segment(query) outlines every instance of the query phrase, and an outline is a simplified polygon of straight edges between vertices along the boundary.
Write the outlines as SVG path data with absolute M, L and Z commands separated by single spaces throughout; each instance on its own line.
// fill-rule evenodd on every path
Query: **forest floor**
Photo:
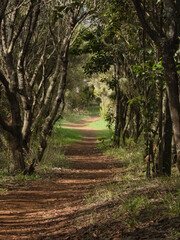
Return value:
M 98 119 L 95 117 L 80 123 L 74 123 L 67 126 L 72 128 L 81 130 L 83 133 L 83 140 L 66 148 L 66 155 L 71 163 L 71 169 L 66 169 L 56 168 L 50 173 L 43 176 L 39 179 L 16 183 L 16 184 L 11 183 L 1 186 L 7 190 L 0 193 L 0 240 L 22 240 L 20 239 L 37 240 L 53 239 L 64 240 L 91 240 L 95 239 L 104 240 L 132 239 L 130 240 L 143 239 L 166 239 L 167 229 L 174 227 L 180 228 L 180 218 L 168 219 L 163 219 L 151 222 L 141 227 L 128 232 L 123 221 L 119 218 L 109 216 L 114 210 L 118 204 L 118 199 L 108 202 L 88 203 L 90 193 L 103 186 L 113 182 L 115 174 L 119 173 L 123 170 L 122 165 L 112 158 L 105 156 L 97 149 L 97 145 L 95 129 L 87 129 L 87 124 Z

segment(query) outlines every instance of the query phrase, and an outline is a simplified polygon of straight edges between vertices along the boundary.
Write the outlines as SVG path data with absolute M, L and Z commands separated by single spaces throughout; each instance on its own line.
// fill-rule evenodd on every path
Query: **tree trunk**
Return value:
M 163 174 L 166 175 L 170 176 L 171 174 L 171 151 L 172 133 L 172 123 L 169 108 L 168 102 L 168 98 L 166 96 L 166 101 L 165 105 L 166 111 L 165 110 L 166 114 L 165 118 L 164 135 L 163 137 L 164 141 L 163 158 Z
M 31 164 L 27 173 L 31 174 L 34 170 L 36 165 L 41 161 L 47 146 L 47 140 L 48 136 L 50 136 L 54 125 L 57 119 L 57 116 L 59 108 L 62 102 L 63 106 L 64 106 L 64 94 L 66 86 L 67 71 L 68 65 L 68 58 L 69 46 L 69 42 L 67 42 L 67 44 L 65 47 L 64 51 L 62 51 L 63 55 L 64 56 L 58 56 L 58 58 L 60 58 L 62 62 L 60 67 L 61 69 L 60 81 L 58 85 L 58 89 L 56 98 L 51 109 L 51 111 L 48 116 L 47 116 L 43 125 L 42 126 L 42 130 L 40 138 L 40 142 L 39 144 L 36 158 L 33 159 L 32 164 Z M 64 107 L 62 107 L 62 112 L 64 108 Z M 58 118 L 60 117 L 58 114 Z M 58 77 L 57 75 L 56 78 Z
M 25 165 L 24 156 L 23 152 L 22 141 L 18 138 L 13 137 L 12 140 L 11 151 L 12 149 L 12 155 L 14 166 L 14 171 L 13 171 L 14 173 L 21 172 L 21 173 L 24 172 L 26 166 Z
M 177 166 L 180 172 L 180 109 L 179 98 L 178 81 L 178 77 L 176 69 L 176 67 L 174 59 L 174 51 L 167 44 L 164 49 L 162 56 L 163 63 L 165 74 L 165 79 L 167 86 L 167 92 L 168 96 L 170 113 L 172 122 L 173 130 L 177 153 Z
M 119 147 L 120 145 L 120 140 L 121 128 L 120 113 L 120 104 L 121 96 L 119 84 L 117 84 L 116 91 L 116 114 L 115 125 L 114 140 L 114 145 L 115 147 Z
M 138 109 L 135 113 L 135 118 L 136 120 L 135 125 L 136 123 L 135 130 L 135 135 L 134 140 L 136 144 L 137 142 L 139 137 L 142 131 L 142 129 L 140 123 L 141 116 L 140 115 L 140 109 Z
M 158 115 L 159 121 L 159 140 L 158 138 L 159 152 L 157 158 L 156 169 L 156 173 L 157 175 L 161 175 L 163 171 L 163 148 L 164 144 L 163 133 L 163 94 L 163 83 L 161 79 L 160 80 L 158 86 L 159 96 L 158 103 L 158 107 L 159 117 Z
M 137 13 L 139 19 L 143 27 L 151 38 L 159 48 L 161 53 L 164 70 L 164 75 L 167 87 L 167 92 L 168 96 L 170 113 L 172 122 L 173 132 L 176 146 L 177 154 L 177 166 L 180 172 L 180 110 L 179 97 L 178 82 L 178 78 L 177 71 L 174 59 L 174 55 L 178 47 L 179 39 L 179 26 L 180 18 L 178 10 L 179 10 L 179 1 L 165 0 L 163 1 L 164 5 L 163 14 L 166 18 L 165 25 L 161 20 L 158 25 L 155 25 L 154 23 L 158 24 L 158 19 L 154 19 L 153 13 L 151 14 L 147 22 L 146 16 L 147 12 L 143 9 L 139 0 L 132 0 Z M 157 26 L 161 29 L 162 32 L 158 31 Z

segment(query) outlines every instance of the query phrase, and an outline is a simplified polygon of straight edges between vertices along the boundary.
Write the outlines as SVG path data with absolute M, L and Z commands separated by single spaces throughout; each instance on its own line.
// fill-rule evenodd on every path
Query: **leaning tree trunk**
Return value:
M 37 155 L 33 160 L 31 164 L 27 173 L 31 174 L 34 170 L 36 165 L 42 160 L 47 144 L 48 136 L 51 135 L 52 130 L 55 123 L 57 119 L 57 116 L 61 103 L 64 104 L 64 94 L 66 86 L 67 71 L 68 65 L 68 60 L 69 44 L 70 36 L 67 36 L 66 43 L 64 49 L 63 49 L 58 57 L 57 64 L 57 68 L 60 68 L 60 76 L 55 74 L 54 79 L 55 80 L 59 77 L 60 79 L 58 86 L 57 93 L 57 94 L 54 101 L 53 100 L 53 105 L 49 114 L 46 118 L 43 125 L 42 124 L 42 129 L 38 148 Z M 62 106 L 62 112 L 64 108 Z M 58 117 L 59 119 L 59 114 Z

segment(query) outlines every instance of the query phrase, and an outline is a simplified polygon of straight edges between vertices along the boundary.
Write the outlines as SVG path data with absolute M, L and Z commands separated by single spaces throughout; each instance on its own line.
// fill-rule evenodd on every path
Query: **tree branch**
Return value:
M 4 86 L 7 92 L 8 88 L 8 85 L 9 83 L 6 79 L 3 73 L 0 71 L 0 80 Z
M 9 0 L 4 0 L 4 2 L 3 6 L 1 2 L 0 5 L 0 26 L 3 18 L 4 18 L 6 9 L 8 4 Z
M 12 126 L 9 126 L 4 120 L 1 116 L 0 114 L 0 124 L 3 129 L 8 132 L 12 134 L 13 134 L 13 130 Z
M 142 8 L 141 4 L 139 0 L 132 0 L 133 3 L 139 19 L 143 27 L 155 43 L 159 46 L 160 43 L 159 40 L 160 37 L 158 32 L 153 30 L 147 22 L 145 18 L 145 13 L 143 9 Z
M 12 52 L 15 45 L 16 41 L 18 38 L 20 34 L 21 33 L 25 23 L 27 19 L 33 8 L 33 7 L 32 3 L 29 7 L 29 8 L 26 15 L 22 21 L 21 22 L 17 31 L 14 35 L 12 39 L 8 49 L 8 53 Z M 17 8 L 16 12 L 18 10 Z

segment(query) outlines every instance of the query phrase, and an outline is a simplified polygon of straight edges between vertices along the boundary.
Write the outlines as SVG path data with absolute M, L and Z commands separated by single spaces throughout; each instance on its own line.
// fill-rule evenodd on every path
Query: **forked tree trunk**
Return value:
M 0 2 L 0 48 L 2 65 L 0 69 L 0 83 L 4 88 L 6 103 L 2 110 L 6 113 L 6 117 L 0 114 L 0 127 L 8 134 L 12 149 L 13 158 L 16 171 L 23 171 L 27 173 L 29 169 L 25 169 L 25 164 L 24 160 L 27 156 L 35 136 L 35 140 L 39 143 L 39 148 L 31 166 L 30 167 L 32 171 L 37 161 L 41 160 L 47 144 L 47 138 L 51 133 L 54 124 L 61 115 L 66 81 L 68 53 L 70 41 L 73 33 L 77 26 L 81 24 L 86 17 L 94 12 L 97 6 L 97 2 L 86 8 L 86 1 L 82 1 L 82 4 L 73 4 L 73 0 L 67 1 L 70 7 L 63 10 L 62 18 L 57 19 L 56 24 L 51 18 L 44 22 L 44 19 L 52 13 L 55 18 L 61 10 L 54 11 L 57 1 L 48 1 L 46 9 L 46 2 L 39 0 L 28 1 L 24 6 L 25 0 L 20 4 L 16 1 L 4 0 Z
M 27 172 L 27 173 L 31 174 L 34 171 L 35 167 L 42 159 L 47 146 L 48 135 L 49 136 L 50 136 L 54 125 L 57 119 L 57 114 L 61 104 L 64 100 L 64 94 L 66 86 L 67 71 L 68 65 L 68 57 L 69 47 L 69 43 L 67 40 L 67 46 L 66 44 L 65 48 L 63 52 L 62 50 L 63 56 L 59 56 L 62 62 L 60 67 L 61 69 L 60 81 L 58 86 L 57 95 L 53 105 L 51 111 L 48 116 L 47 116 L 43 125 L 42 126 L 42 130 L 40 138 L 39 146 L 38 147 L 37 156 L 33 159 L 32 163 L 29 168 Z M 62 112 L 63 110 L 65 108 L 62 108 Z

